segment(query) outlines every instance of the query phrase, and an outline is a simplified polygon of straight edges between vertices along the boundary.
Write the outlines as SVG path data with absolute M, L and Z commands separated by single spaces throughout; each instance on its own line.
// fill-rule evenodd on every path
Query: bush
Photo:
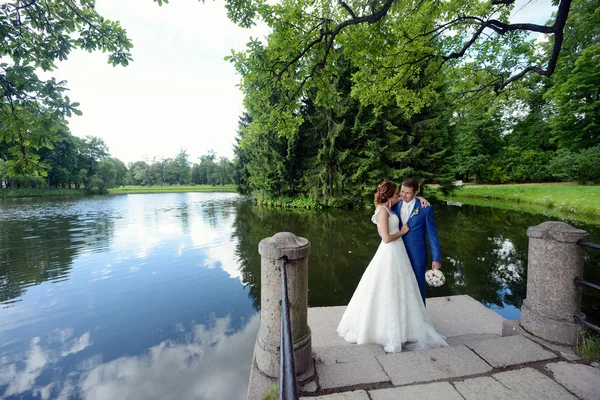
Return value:
M 366 203 L 365 199 L 355 196 L 345 195 L 347 196 L 329 197 L 318 199 L 312 197 L 301 195 L 293 196 L 274 196 L 261 191 L 262 192 L 255 192 L 252 194 L 257 204 L 265 206 L 274 207 L 308 209 L 320 210 L 326 208 L 351 208 L 364 206 Z
M 600 182 L 600 156 L 600 146 L 596 146 L 591 148 L 585 149 L 577 153 L 566 151 L 559 152 L 550 162 L 549 169 L 553 176 L 564 181 L 577 181 L 581 183 L 594 182 Z
M 28 175 L 23 175 L 14 177 L 7 179 L 10 183 L 12 187 L 17 188 L 42 188 L 46 186 L 47 182 L 45 178 L 40 176 Z
M 455 191 L 460 189 L 461 187 L 456 185 L 456 181 L 453 176 L 448 175 L 443 177 L 439 177 L 437 180 L 438 186 L 439 184 L 438 189 L 444 196 L 448 196 L 455 192 Z

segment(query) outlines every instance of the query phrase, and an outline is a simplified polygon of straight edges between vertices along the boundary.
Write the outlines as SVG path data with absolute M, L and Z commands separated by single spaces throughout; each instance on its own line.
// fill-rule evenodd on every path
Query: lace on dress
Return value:
M 377 219 L 376 221 L 376 216 L 382 208 L 388 211 L 388 215 L 394 215 L 386 206 L 380 205 L 382 206 L 377 206 L 375 211 L 371 219 L 371 220 L 374 224 L 378 224 Z

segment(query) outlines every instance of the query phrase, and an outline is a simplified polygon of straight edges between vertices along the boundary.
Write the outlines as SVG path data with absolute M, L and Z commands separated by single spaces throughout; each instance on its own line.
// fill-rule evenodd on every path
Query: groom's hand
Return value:
M 434 262 L 436 261 L 432 262 L 432 269 L 437 270 L 441 269 L 441 262 Z

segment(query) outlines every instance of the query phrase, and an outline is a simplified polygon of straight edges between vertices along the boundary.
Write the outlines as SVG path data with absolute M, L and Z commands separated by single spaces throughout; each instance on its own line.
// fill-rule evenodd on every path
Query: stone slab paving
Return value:
M 372 400 L 396 400 L 400 399 L 405 400 L 465 400 L 452 385 L 447 382 L 437 382 L 428 384 L 408 386 L 395 388 L 372 390 L 368 392 Z
M 490 372 L 493 368 L 465 346 L 455 346 L 423 351 L 417 351 L 388 354 L 376 357 L 391 380 L 392 384 L 396 386 L 473 375 Z
M 500 338 L 501 336 L 497 334 L 486 333 L 482 334 L 469 334 L 457 336 L 449 337 L 446 338 L 447 343 L 451 346 L 464 345 L 471 343 L 480 341 L 485 340 Z
M 367 358 L 373 358 L 378 355 L 382 355 L 386 353 L 381 346 L 376 344 L 365 344 L 361 345 L 346 346 L 344 345 L 339 346 L 321 347 L 315 348 L 313 351 L 313 357 L 316 364 L 330 364 L 357 361 Z
M 325 364 L 316 364 L 316 369 L 321 389 L 328 389 L 348 387 L 363 384 L 369 384 L 386 382 L 390 382 L 390 379 L 374 356 L 363 358 L 359 361 Z
M 564 388 L 554 381 L 537 370 L 530 368 L 525 368 L 516 370 L 498 373 L 490 376 L 467 379 L 463 381 L 454 382 L 454 386 L 466 400 L 512 400 L 516 399 L 523 400 L 577 400 L 577 398 L 571 394 Z
M 308 308 L 308 324 L 311 330 L 312 347 L 314 348 L 323 346 L 352 345 L 351 343 L 345 341 L 337 332 L 337 327 L 347 306 L 338 306 L 334 307 L 324 307 Z
M 317 383 L 314 381 L 312 381 L 300 387 L 299 390 L 306 393 L 313 393 L 317 391 L 318 387 L 317 388 Z
M 333 394 L 329 395 L 314 397 L 302 397 L 299 399 L 310 400 L 370 400 L 368 396 L 366 391 L 362 390 L 358 390 L 356 391 L 346 392 Z
M 504 318 L 467 295 L 457 295 L 427 299 L 427 311 L 432 321 L 433 325 L 439 333 L 447 337 L 450 342 L 453 337 L 471 335 L 471 340 L 478 335 L 494 335 L 501 336 Z M 337 327 L 347 306 L 337 306 L 335 307 L 317 307 L 308 309 L 308 324 L 311 330 L 313 348 L 328 346 L 353 346 L 337 334 Z
M 600 399 L 600 369 L 595 367 L 581 364 L 568 363 L 563 361 L 555 363 L 548 364 L 544 367 L 553 374 L 555 380 L 577 396 L 582 399 L 587 400 L 596 400 Z
M 427 311 L 437 331 L 448 338 L 455 336 L 471 334 L 494 334 L 501 335 L 504 318 L 497 313 L 487 308 L 471 297 L 467 295 L 457 295 L 455 296 L 439 297 L 427 299 Z
M 538 344 L 522 336 L 510 336 L 500 338 L 476 342 L 467 344 L 467 346 L 477 353 L 478 355 L 495 368 L 499 368 L 514 365 L 557 358 L 555 354 L 544 349 Z
M 264 374 L 258 369 L 254 363 L 252 363 L 250 374 L 250 382 L 247 395 L 247 400 L 261 400 L 264 394 L 272 385 L 277 383 L 276 379 L 269 377 Z

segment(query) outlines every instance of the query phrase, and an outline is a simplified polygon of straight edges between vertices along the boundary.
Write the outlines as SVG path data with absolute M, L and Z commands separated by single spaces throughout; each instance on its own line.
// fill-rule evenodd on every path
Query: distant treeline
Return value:
M 44 168 L 46 175 L 18 174 L 8 168 L 7 162 L 2 160 L 8 151 L 4 143 L 0 141 L 0 189 L 25 189 L 32 188 L 79 189 L 96 193 L 105 193 L 107 189 L 127 185 L 173 185 L 204 184 L 213 185 L 234 183 L 233 172 L 233 163 L 224 157 L 217 159 L 217 155 L 212 151 L 200 158 L 197 163 L 191 163 L 185 150 L 181 150 L 174 158 L 155 158 L 151 161 L 137 161 L 126 165 L 120 160 L 110 156 L 107 146 L 101 138 L 90 136 L 83 138 L 76 137 L 65 131 L 59 131 L 58 136 L 51 149 L 41 147 L 34 156 L 39 157 L 39 164 Z

